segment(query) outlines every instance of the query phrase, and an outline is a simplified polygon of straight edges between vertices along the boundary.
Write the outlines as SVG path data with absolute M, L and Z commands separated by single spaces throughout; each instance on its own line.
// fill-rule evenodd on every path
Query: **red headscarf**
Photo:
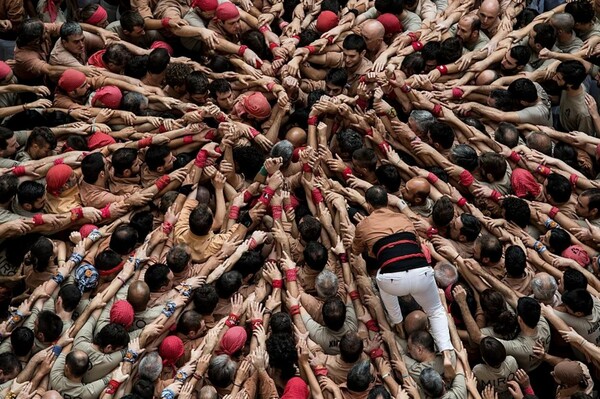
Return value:
M 155 41 L 151 44 L 150 48 L 153 49 L 162 48 L 168 51 L 169 56 L 173 56 L 174 51 L 172 47 L 167 43 L 163 41 Z
M 93 66 L 106 69 L 106 66 L 102 58 L 105 53 L 106 53 L 106 49 L 103 49 L 96 52 L 89 57 L 88 60 L 87 64 Z
M 202 11 L 213 11 L 217 9 L 218 5 L 219 5 L 217 0 L 194 0 L 191 4 L 192 9 L 193 8 L 198 8 Z
M 292 377 L 287 383 L 284 389 L 284 392 L 280 399 L 308 399 L 309 395 L 309 390 L 307 384 L 301 378 L 297 377 Z
M 99 5 L 98 6 L 95 12 L 85 21 L 84 22 L 91 25 L 95 25 L 97 24 L 108 17 L 107 13 L 105 9 Z
M 243 102 L 243 106 L 246 112 L 250 114 L 259 119 L 264 119 L 268 117 L 271 113 L 271 107 L 265 96 L 259 92 L 254 92 L 245 98 Z
M 316 30 L 321 33 L 327 32 L 337 26 L 339 22 L 339 19 L 336 13 L 326 10 L 320 13 L 317 19 L 316 24 Z
M 219 20 L 224 22 L 230 20 L 234 19 L 240 16 L 239 10 L 235 4 L 229 2 L 225 2 L 217 6 L 215 17 Z
M 222 352 L 226 354 L 231 356 L 243 348 L 247 339 L 247 335 L 246 330 L 242 327 L 238 326 L 234 326 L 227 331 L 223 336 L 220 343 L 220 348 Z
M 88 137 L 88 146 L 90 150 L 93 150 L 104 147 L 108 145 L 116 143 L 115 139 L 111 136 L 105 133 L 98 131 Z
M 386 34 L 394 34 L 402 31 L 403 27 L 398 18 L 394 15 L 390 13 L 385 13 L 380 15 L 377 19 L 384 27 Z
M 176 372 L 176 368 L 175 363 L 183 356 L 185 352 L 184 345 L 182 341 L 179 337 L 173 335 L 165 338 L 162 342 L 159 347 L 159 354 L 163 360 L 163 366 L 172 366 L 174 374 Z
M 518 168 L 513 170 L 511 177 L 511 183 L 513 191 L 517 197 L 521 198 L 530 196 L 534 198 L 538 196 L 542 189 L 540 185 L 529 171 L 521 168 Z
M 51 194 L 58 196 L 60 193 L 61 188 L 65 185 L 73 173 L 73 169 L 69 166 L 65 164 L 59 164 L 51 167 L 48 171 L 46 175 L 47 191 Z
M 105 86 L 97 90 L 92 100 L 92 105 L 96 106 L 95 101 L 101 101 L 104 106 L 108 108 L 114 109 L 118 109 L 120 105 L 122 99 L 122 95 L 121 91 L 118 87 L 114 86 Z
M 133 325 L 135 313 L 133 308 L 131 304 L 126 300 L 117 300 L 113 305 L 110 310 L 110 322 L 113 323 L 119 324 L 123 326 L 128 329 Z
M 11 71 L 11 70 L 10 66 L 3 61 L 0 61 L 0 80 L 2 80 L 6 78 L 9 74 Z
M 82 86 L 86 81 L 86 77 L 84 73 L 74 69 L 66 69 L 62 74 L 58 82 L 58 86 L 66 92 L 70 92 L 75 90 Z
M 562 252 L 561 255 L 562 257 L 574 260 L 582 267 L 587 267 L 590 262 L 590 258 L 588 254 L 581 246 L 577 245 L 571 245 Z

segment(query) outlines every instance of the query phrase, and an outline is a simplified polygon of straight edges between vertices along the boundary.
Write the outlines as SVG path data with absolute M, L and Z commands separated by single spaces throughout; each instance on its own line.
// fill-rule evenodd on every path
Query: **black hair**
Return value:
M 62 333 L 63 327 L 63 322 L 60 317 L 53 312 L 45 310 L 39 313 L 37 321 L 37 331 L 44 334 L 44 343 L 53 342 L 57 340 Z
M 236 270 L 240 272 L 244 278 L 250 275 L 256 274 L 260 269 L 263 265 L 264 261 L 259 251 L 245 251 L 241 256 L 237 262 L 234 265 L 232 270 Z
M 204 284 L 194 290 L 192 298 L 194 305 L 196 311 L 203 315 L 208 315 L 212 314 L 218 303 L 219 297 L 217 293 L 216 288 L 212 285 L 208 284 Z
M 507 122 L 500 122 L 496 130 L 494 135 L 494 139 L 498 142 L 505 145 L 510 148 L 513 148 L 517 146 L 519 141 L 519 134 L 518 130 L 514 124 Z M 511 99 L 512 102 L 512 96 Z
M 128 10 L 121 14 L 119 21 L 122 29 L 131 32 L 133 31 L 135 27 L 144 27 L 144 19 L 139 12 L 130 10 Z
M 519 198 L 509 197 L 504 199 L 502 203 L 502 207 L 504 210 L 504 216 L 507 221 L 513 222 L 522 228 L 526 228 L 530 221 L 531 212 L 528 203 L 524 200 Z
M 146 152 L 145 157 L 145 162 L 147 166 L 150 171 L 156 171 L 160 167 L 164 167 L 165 163 L 165 159 L 170 153 L 171 155 L 171 150 L 167 144 L 161 145 L 153 145 L 155 144 L 149 146 Z
M 484 234 L 479 237 L 478 241 L 481 247 L 480 252 L 480 259 L 485 257 L 489 258 L 490 262 L 498 262 L 502 258 L 503 250 L 502 245 L 499 239 L 492 235 L 488 234 Z
M 336 297 L 332 297 L 327 299 L 323 305 L 322 311 L 323 319 L 325 326 L 334 331 L 339 331 L 343 326 L 345 322 L 346 318 L 346 306 L 340 298 Z
M 530 297 L 522 297 L 518 299 L 517 309 L 517 313 L 524 323 L 524 324 L 530 328 L 535 328 L 540 320 L 541 314 L 541 307 L 539 303 L 534 299 Z
M 367 50 L 366 43 L 363 37 L 359 35 L 355 34 L 350 34 L 344 39 L 343 44 L 343 49 L 348 50 L 354 50 L 360 53 Z
M 254 146 L 243 146 L 233 148 L 233 156 L 236 166 L 239 170 L 240 173 L 249 178 L 253 178 L 259 171 L 264 163 L 265 159 L 264 153 Z
M 450 149 L 454 142 L 455 138 L 455 134 L 453 128 L 448 124 L 444 122 L 436 122 L 431 124 L 428 131 L 431 141 L 440 145 L 444 149 Z
M 465 236 L 466 240 L 470 242 L 474 241 L 477 238 L 481 231 L 481 224 L 478 219 L 474 215 L 466 213 L 462 213 L 460 216 L 461 221 L 463 225 L 460 230 L 460 234 Z
M 480 343 L 480 352 L 483 360 L 490 366 L 494 368 L 498 368 L 506 358 L 507 354 L 505 348 L 500 341 L 493 337 L 484 337 Z
M 169 276 L 170 270 L 168 266 L 162 263 L 157 263 L 150 266 L 147 270 L 144 276 L 144 281 L 148 286 L 151 292 L 158 292 L 161 287 L 168 285 L 169 281 Z
M 112 345 L 113 349 L 121 348 L 125 348 L 129 344 L 130 338 L 128 333 L 124 326 L 120 324 L 114 323 L 109 323 L 102 328 L 95 336 L 93 342 L 97 345 L 102 349 L 109 345 Z
M 220 298 L 227 299 L 237 292 L 237 290 L 241 287 L 243 278 L 240 272 L 233 270 L 225 273 L 218 279 L 215 285 L 216 291 Z
M 133 56 L 125 66 L 124 71 L 125 75 L 133 78 L 140 79 L 144 77 L 148 71 L 149 57 L 148 55 L 141 55 L 139 56 Z
M 571 85 L 571 89 L 578 89 L 585 79 L 587 75 L 586 70 L 584 66 L 580 61 L 574 60 L 568 60 L 561 62 L 557 68 L 556 72 L 563 74 L 563 79 L 565 83 Z
M 55 136 L 53 132 L 48 127 L 42 126 L 34 127 L 27 140 L 26 147 L 28 150 L 33 144 L 37 144 L 40 148 L 47 144 L 51 150 L 55 149 L 57 145 L 57 141 Z
M 469 171 L 474 171 L 479 165 L 478 161 L 478 157 L 477 153 L 474 148 L 467 144 L 458 144 L 452 148 L 450 154 L 452 158 L 452 162 L 461 167 Z
M 383 186 L 372 186 L 366 191 L 365 196 L 366 201 L 372 206 L 376 208 L 379 208 L 387 206 L 388 202 L 387 192 Z
M 461 40 L 457 37 L 451 37 L 444 40 L 441 44 L 440 50 L 437 58 L 438 64 L 442 65 L 452 63 L 456 61 L 460 58 L 462 54 L 463 48 Z
M 450 224 L 454 217 L 454 206 L 452 202 L 448 196 L 443 196 L 434 203 L 432 214 L 432 220 L 436 227 L 444 227 Z
M 118 148 L 112 155 L 111 161 L 115 176 L 122 177 L 126 169 L 131 169 L 136 160 L 138 156 L 138 150 L 131 148 Z
M 189 94 L 207 94 L 209 90 L 209 81 L 207 76 L 203 72 L 199 71 L 195 71 L 188 75 L 185 82 L 186 90 Z
M 154 217 L 151 211 L 147 210 L 143 210 L 135 213 L 131 217 L 129 225 L 135 229 L 138 234 L 138 238 L 137 243 L 143 243 L 146 238 L 153 228 Z
M 332 68 L 326 73 L 325 81 L 335 86 L 341 87 L 345 87 L 348 79 L 348 74 L 345 68 Z
M 362 354 L 363 348 L 364 347 L 363 342 L 356 332 L 348 332 L 344 334 L 340 340 L 339 346 L 340 352 L 340 356 L 343 361 L 347 363 L 353 363 L 359 360 Z
M 508 87 L 508 90 L 511 95 L 517 101 L 524 101 L 528 103 L 532 103 L 536 101 L 538 97 L 537 90 L 534 84 L 530 79 L 524 78 L 519 78 L 510 83 Z
M 70 312 L 74 311 L 78 305 L 82 297 L 82 293 L 79 289 L 75 284 L 66 284 L 60 288 L 58 293 L 58 297 L 62 299 L 62 306 L 66 312 Z
M 129 255 L 134 248 L 138 240 L 139 236 L 138 232 L 134 227 L 129 224 L 124 224 L 117 227 L 111 235 L 109 244 L 109 248 L 116 252 L 117 254 L 122 255 Z
M 591 295 L 587 290 L 583 288 L 571 290 L 564 292 L 561 298 L 562 302 L 573 312 L 581 312 L 583 316 L 587 316 L 591 315 L 594 307 L 594 303 L 593 299 Z
M 393 193 L 398 191 L 401 183 L 401 178 L 397 168 L 392 165 L 381 165 L 375 170 L 375 174 L 379 183 L 385 187 L 388 192 Z
M 104 155 L 100 152 L 94 152 L 84 157 L 81 162 L 81 168 L 83 176 L 84 181 L 89 184 L 94 184 L 98 180 L 100 173 L 105 170 Z
M 15 329 L 11 334 L 10 339 L 11 344 L 14 355 L 21 357 L 28 355 L 32 348 L 34 343 L 34 332 L 30 328 L 21 326 Z M 6 372 L 1 366 L 0 365 L 0 369 Z
M 568 179 L 560 174 L 556 173 L 552 173 L 546 177 L 547 182 L 546 189 L 547 194 L 551 196 L 553 201 L 560 204 L 565 203 L 570 199 L 572 192 L 572 187 Z
M 305 215 L 300 221 L 298 225 L 298 230 L 302 239 L 308 242 L 311 241 L 316 241 L 320 238 L 321 234 L 322 226 L 320 221 L 315 217 L 311 215 Z
M 524 275 L 527 264 L 526 254 L 520 246 L 515 245 L 511 245 L 506 249 L 505 254 L 505 266 L 509 277 L 518 278 L 522 277 Z
M 213 216 L 212 212 L 208 206 L 204 204 L 200 204 L 193 209 L 189 216 L 189 227 L 191 232 L 195 235 L 200 236 L 204 236 L 208 234 L 211 230 L 213 222 Z
M 322 244 L 316 241 L 308 241 L 303 251 L 303 255 L 307 266 L 311 269 L 317 271 L 322 271 L 326 265 L 328 260 L 328 251 L 326 247 Z
M 562 279 L 563 283 L 564 291 L 567 291 L 579 289 L 586 289 L 588 284 L 587 278 L 583 273 L 578 270 L 568 267 L 563 273 Z

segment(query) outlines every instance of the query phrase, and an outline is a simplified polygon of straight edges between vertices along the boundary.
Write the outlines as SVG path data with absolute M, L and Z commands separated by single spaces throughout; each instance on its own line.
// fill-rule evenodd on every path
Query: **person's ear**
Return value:
M 467 240 L 465 235 L 461 234 L 459 234 L 459 242 L 466 242 Z
M 28 203 L 24 203 L 23 205 L 22 203 L 22 208 L 27 211 L 31 211 L 33 209 L 32 205 Z
M 161 174 L 164 174 L 165 173 L 165 169 L 164 166 L 161 166 L 157 167 L 157 172 Z
M 591 219 L 596 219 L 598 216 L 598 208 L 595 208 L 590 210 L 590 215 L 592 216 Z
M 481 257 L 481 262 L 482 264 L 486 264 L 490 262 L 490 261 L 489 257 L 483 257 L 482 259 Z
M 366 50 L 364 50 L 360 53 L 361 57 L 364 57 L 366 54 Z
M 418 205 L 422 204 L 423 200 L 424 199 L 418 196 L 416 196 L 414 200 L 414 202 L 417 206 Z
M 486 177 L 489 182 L 491 182 L 495 181 L 495 180 L 492 174 L 488 173 L 487 172 Z
M 132 172 L 131 169 L 125 169 L 123 172 L 123 176 L 127 178 L 130 177 L 131 177 Z

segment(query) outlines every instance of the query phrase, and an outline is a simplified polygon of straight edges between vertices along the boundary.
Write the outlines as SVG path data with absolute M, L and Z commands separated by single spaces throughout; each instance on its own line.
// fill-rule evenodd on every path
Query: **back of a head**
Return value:
M 17 356 L 24 356 L 28 355 L 32 348 L 34 343 L 34 332 L 29 328 L 21 326 L 14 329 L 10 337 L 10 340 L 13 352 Z M 0 369 L 5 370 L 1 368 L 1 366 Z
M 377 209 L 387 206 L 388 202 L 387 192 L 383 186 L 373 186 L 367 190 L 365 197 L 366 201 L 373 207 Z
M 224 355 L 213 356 L 210 361 L 207 372 L 207 376 L 212 385 L 218 388 L 225 388 L 232 384 L 234 379 L 237 368 L 237 363 L 231 359 L 228 355 L 224 354 Z
M 393 193 L 398 191 L 400 187 L 401 182 L 401 178 L 396 167 L 392 165 L 381 165 L 375 170 L 375 174 L 379 183 L 385 187 L 388 192 Z
M 517 146 L 519 141 L 519 133 L 515 125 L 511 123 L 505 122 L 501 122 L 498 126 L 495 132 L 494 139 L 500 143 L 505 145 L 510 148 L 513 148 Z
M 169 282 L 169 276 L 170 270 L 167 265 L 160 263 L 155 263 L 148 268 L 144 276 L 144 281 L 148 286 L 151 292 L 155 293 L 160 291 L 161 288 L 167 286 Z
M 195 208 L 192 211 L 189 216 L 189 224 L 190 230 L 194 235 L 199 236 L 206 236 L 210 231 L 212 227 L 213 221 L 213 216 L 212 212 L 208 206 L 204 204 L 200 204 Z
M 564 292 L 561 298 L 564 305 L 566 305 L 571 312 L 576 313 L 580 313 L 580 315 L 585 317 L 591 315 L 594 307 L 594 302 L 592 297 L 590 293 L 585 289 L 578 288 L 580 289 L 576 289 Z
M 340 352 L 341 359 L 347 363 L 353 363 L 359 360 L 361 356 L 364 347 L 363 342 L 356 332 L 347 332 L 341 339 L 339 344 Z
M 432 214 L 432 220 L 436 227 L 445 227 L 450 224 L 454 217 L 454 207 L 453 203 L 448 196 L 443 196 L 434 203 Z
M 357 392 L 363 392 L 368 389 L 372 379 L 372 376 L 370 370 L 370 361 L 362 361 L 357 363 L 352 367 L 348 373 L 347 378 L 347 386 L 350 391 Z
M 564 271 L 562 280 L 564 291 L 568 291 L 578 289 L 586 289 L 588 284 L 588 280 L 584 274 L 578 270 L 569 267 Z
M 494 368 L 498 368 L 506 358 L 507 355 L 506 350 L 502 343 L 495 338 L 491 337 L 484 337 L 480 343 L 480 351 L 482 358 L 486 364 Z
M 338 297 L 334 297 L 326 300 L 323 306 L 322 311 L 323 319 L 325 326 L 334 331 L 339 331 L 344 325 L 346 318 L 346 306 L 342 300 Z
M 134 248 L 138 240 L 138 234 L 137 230 L 128 224 L 118 226 L 112 234 L 110 239 L 109 248 L 116 252 L 117 254 L 122 255 L 129 255 Z
M 16 377 L 17 374 L 21 372 L 22 367 L 20 362 L 15 354 L 11 352 L 7 352 L 0 354 L 0 371 L 1 369 L 5 378 L 13 375 Z
M 70 372 L 75 378 L 81 377 L 87 372 L 89 363 L 89 359 L 87 354 L 83 351 L 79 350 L 73 350 L 66 355 L 65 361 L 65 365 L 69 367 Z
M 455 266 L 447 262 L 439 262 L 434 268 L 434 275 L 436 283 L 440 288 L 445 288 L 454 284 L 458 281 L 459 276 L 458 271 Z
M 510 56 L 516 60 L 517 66 L 524 66 L 528 63 L 531 56 L 531 49 L 527 46 L 523 45 L 519 45 L 511 48 L 510 52 Z
M 227 299 L 231 297 L 241 287 L 242 283 L 242 276 L 240 272 L 236 271 L 230 271 L 223 274 L 217 281 L 215 285 L 216 291 L 220 298 Z
M 527 103 L 532 103 L 536 101 L 538 97 L 536 88 L 534 84 L 530 79 L 524 78 L 519 78 L 514 81 L 508 86 L 508 90 L 513 97 L 517 101 L 523 101 Z
M 157 380 L 160 376 L 162 372 L 162 359 L 156 350 L 145 355 L 142 359 L 139 364 L 138 371 L 140 377 L 153 382 Z
M 531 282 L 531 288 L 535 299 L 544 302 L 551 301 L 556 293 L 558 286 L 556 281 L 554 277 L 546 273 L 539 273 L 534 276 Z
M 212 314 L 218 303 L 219 297 L 216 290 L 214 286 L 209 284 L 204 284 L 199 287 L 195 289 L 192 297 L 194 305 L 196 311 L 203 315 L 208 315 Z
M 144 281 L 138 280 L 131 283 L 128 289 L 127 294 L 127 301 L 132 305 L 133 309 L 137 312 L 145 310 L 148 303 L 150 299 L 150 290 L 147 284 Z
M 325 299 L 335 296 L 337 292 L 339 287 L 339 283 L 337 275 L 329 270 L 325 269 L 320 272 L 315 281 L 315 286 L 317 294 L 320 298 Z
M 567 85 L 570 85 L 573 90 L 578 89 L 585 79 L 587 75 L 587 73 L 583 63 L 577 60 L 568 60 L 561 62 L 558 67 L 556 72 L 561 74 L 563 79 Z
M 324 245 L 319 242 L 315 241 L 311 241 L 306 244 L 303 254 L 306 265 L 311 269 L 317 271 L 322 271 L 326 265 L 328 260 L 328 250 Z
M 502 204 L 504 211 L 504 217 L 508 222 L 513 222 L 522 228 L 526 228 L 530 222 L 530 218 L 531 212 L 528 203 L 524 200 L 519 198 L 509 197 L 504 200 Z
M 37 321 L 37 329 L 38 333 L 42 333 L 44 336 L 44 342 L 53 342 L 57 340 L 62 333 L 63 327 L 63 322 L 61 318 L 52 311 L 43 311 L 39 313 Z
M 447 150 L 451 148 L 454 142 L 455 138 L 455 134 L 453 128 L 448 124 L 444 122 L 435 122 L 430 126 L 429 131 L 429 136 L 432 143 L 437 144 L 443 149 Z
M 524 324 L 530 328 L 535 328 L 540 320 L 541 314 L 541 307 L 539 303 L 534 299 L 529 297 L 522 297 L 518 299 L 517 310 L 517 315 L 520 317 Z
M 392 399 L 391 395 L 385 387 L 385 386 L 379 384 L 370 389 L 369 391 L 369 395 L 368 393 L 367 399 Z
M 419 377 L 420 384 L 424 391 L 429 397 L 434 398 L 440 398 L 444 395 L 445 388 L 443 380 L 440 374 L 432 368 L 428 366 L 428 368 L 423 369 Z
M 510 277 L 517 278 L 523 277 L 527 264 L 527 260 L 526 255 L 522 248 L 516 245 L 512 245 L 507 248 L 505 252 L 505 264 L 508 276 Z
M 146 379 L 139 379 L 134 382 L 131 392 L 137 397 L 135 398 L 144 399 L 152 399 L 154 392 L 154 383 Z
M 304 241 L 316 241 L 320 238 L 321 234 L 322 226 L 318 219 L 311 215 L 306 215 L 308 216 L 303 217 L 298 226 L 298 230 L 301 236 Z

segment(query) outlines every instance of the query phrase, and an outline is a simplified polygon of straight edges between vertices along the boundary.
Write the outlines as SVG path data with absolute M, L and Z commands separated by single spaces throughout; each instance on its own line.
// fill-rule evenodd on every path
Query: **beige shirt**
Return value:
M 536 327 L 536 334 L 533 336 L 526 336 L 521 333 L 514 340 L 505 340 L 499 339 L 505 348 L 508 355 L 513 356 L 516 360 L 520 368 L 521 368 L 528 372 L 537 368 L 542 362 L 541 360 L 533 356 L 533 347 L 539 339 L 542 341 L 546 354 L 550 344 L 550 328 L 547 321 L 542 316 Z
M 481 392 L 487 385 L 493 386 L 498 394 L 498 399 L 510 399 L 513 397 L 508 390 L 507 382 L 515 379 L 515 374 L 519 367 L 515 358 L 511 356 L 507 356 L 503 363 L 497 368 L 492 367 L 484 363 L 477 364 L 472 370 L 478 381 L 478 387 Z
M 356 315 L 352 303 L 348 303 L 346 306 L 346 319 L 342 328 L 338 331 L 334 331 L 326 327 L 319 324 L 315 321 L 306 313 L 302 312 L 302 318 L 305 324 L 310 337 L 312 340 L 323 348 L 323 352 L 330 355 L 336 355 L 340 353 L 339 348 L 339 343 L 342 337 L 348 332 L 352 331 L 356 332 L 358 328 Z
M 81 53 L 77 54 L 73 54 L 66 49 L 63 44 L 61 39 L 59 38 L 51 52 L 49 62 L 51 65 L 55 65 L 71 67 L 78 67 L 85 66 L 87 62 L 87 54 L 90 54 L 104 47 L 102 40 L 97 36 L 88 32 L 84 32 L 85 42 L 85 50 Z
M 410 219 L 401 213 L 395 212 L 388 208 L 380 208 L 371 213 L 368 217 L 363 220 L 357 225 L 355 237 L 352 249 L 354 253 L 360 253 L 367 249 L 373 257 L 373 247 L 380 239 L 399 232 L 409 232 L 417 235 L 416 231 Z
M 547 94 L 538 83 L 534 82 L 537 90 L 538 96 L 541 100 L 534 105 L 523 109 L 517 112 L 520 123 L 529 123 L 539 125 L 543 125 L 551 127 L 553 126 L 552 114 L 550 110 L 550 100 Z
M 22 48 L 16 46 L 14 51 L 15 65 L 13 69 L 15 75 L 21 80 L 29 80 L 41 78 L 43 74 L 43 69 L 48 63 L 48 57 L 52 48 L 52 37 L 57 37 L 60 33 L 61 24 L 53 23 L 44 23 L 44 31 L 41 43 L 38 47 L 27 46 Z
M 597 345 L 600 343 L 600 300 L 592 295 L 594 306 L 590 315 L 583 317 L 577 317 L 564 312 L 554 311 L 555 314 L 571 327 L 580 335 L 588 341 Z
M 560 99 L 560 123 L 565 131 L 581 131 L 591 136 L 595 136 L 595 131 L 593 121 L 585 102 L 585 89 L 580 93 L 573 96 L 569 95 L 567 91 L 563 90 Z
M 64 374 L 66 353 L 63 352 L 56 361 L 50 373 L 50 388 L 56 390 L 64 397 L 76 398 L 85 399 L 97 399 L 108 384 L 110 380 L 111 374 L 106 375 L 101 379 L 88 384 L 74 382 L 68 379 Z

